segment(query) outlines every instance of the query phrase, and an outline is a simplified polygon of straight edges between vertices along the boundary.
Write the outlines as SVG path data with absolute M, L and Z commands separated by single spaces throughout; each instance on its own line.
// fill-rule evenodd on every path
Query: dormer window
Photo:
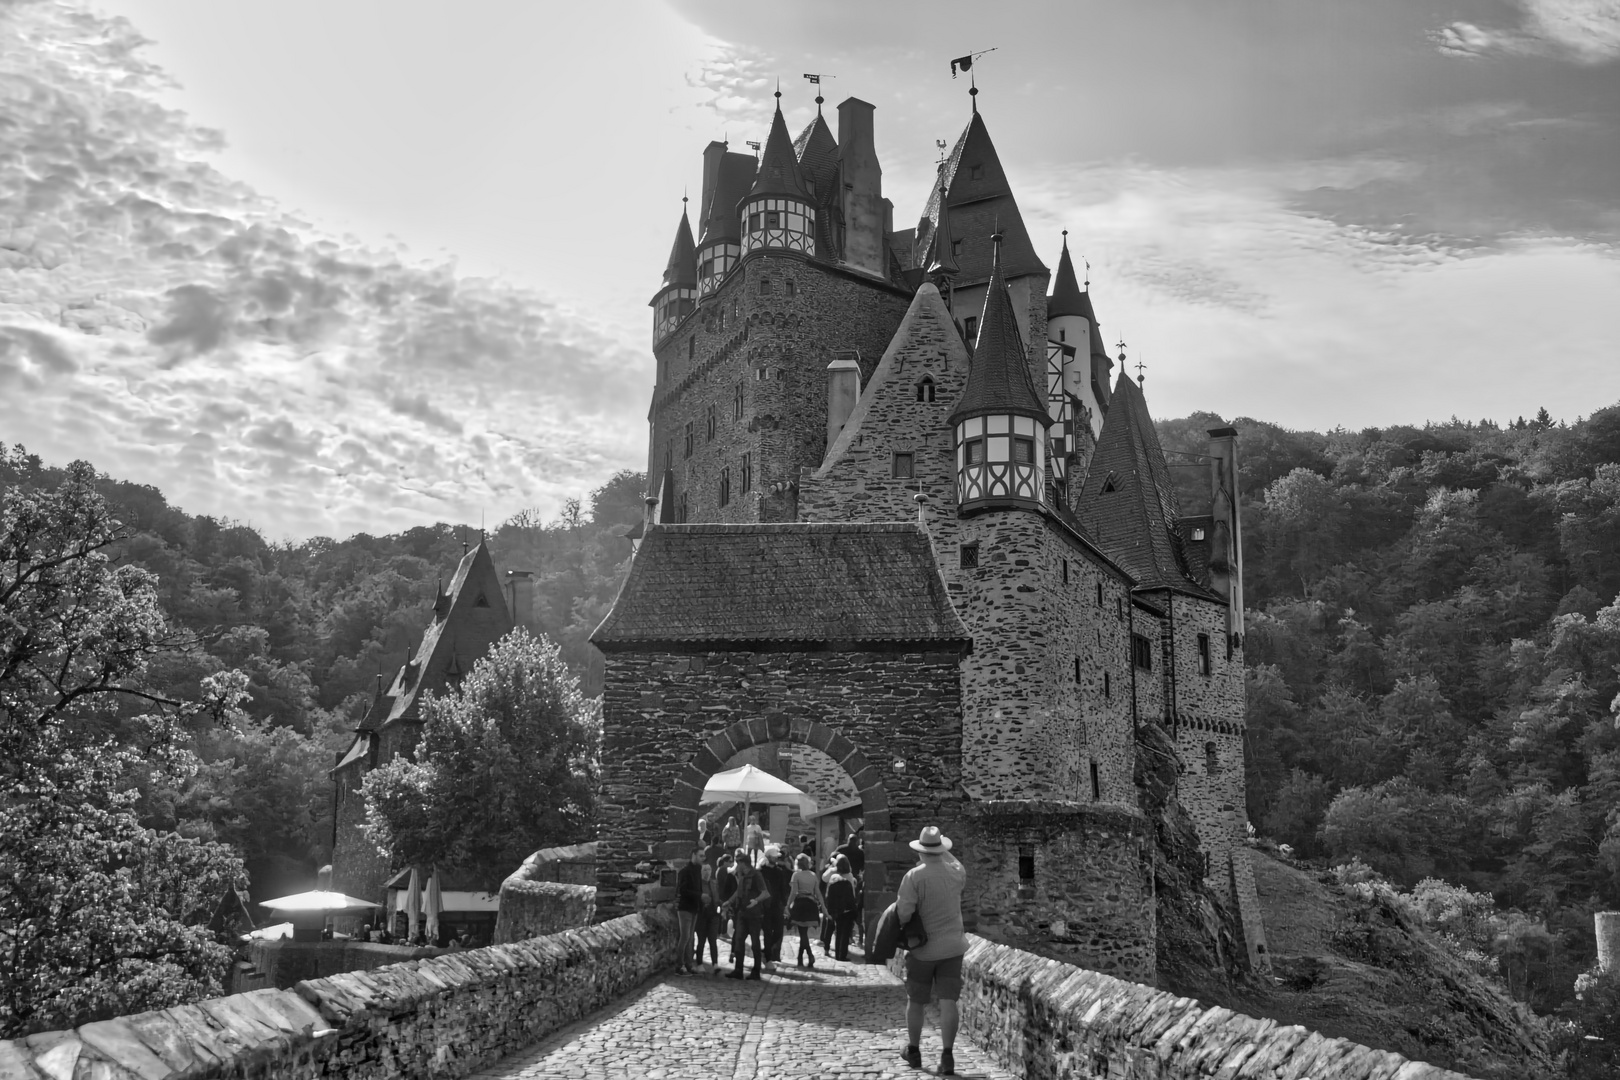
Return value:
M 951 240 L 951 252 L 953 256 L 960 256 L 962 253 L 963 241 L 959 239 Z
M 969 180 L 983 180 L 983 164 L 977 164 L 969 166 Z
M 979 316 L 967 316 L 964 320 L 963 326 L 966 339 L 971 342 L 976 339 L 979 320 Z
M 1192 537 L 1193 541 L 1200 542 L 1205 540 L 1205 529 L 1201 527 L 1195 527 L 1192 531 Z

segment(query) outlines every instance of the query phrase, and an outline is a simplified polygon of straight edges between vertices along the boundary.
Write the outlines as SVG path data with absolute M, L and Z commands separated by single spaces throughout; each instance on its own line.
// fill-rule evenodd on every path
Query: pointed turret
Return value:
M 1098 445 L 1090 460 L 1077 513 L 1098 544 L 1144 588 L 1170 588 L 1205 595 L 1211 595 L 1188 575 L 1186 559 L 1174 528 L 1179 515 L 1168 466 L 1140 387 L 1123 371 L 1114 388 L 1111 405 Z
M 818 106 L 818 114 L 803 130 L 793 144 L 801 178 L 815 208 L 817 217 L 816 241 L 818 253 L 827 258 L 838 258 L 841 245 L 837 233 L 840 220 L 839 146 Z
M 757 163 L 752 155 L 728 152 L 725 143 L 715 142 L 705 150 L 705 184 L 702 226 L 697 248 L 697 265 L 698 295 L 700 299 L 711 294 L 740 259 L 742 230 L 738 210 L 738 203 L 747 196 L 754 181 Z
M 1067 244 L 1067 230 L 1065 230 L 1059 265 L 1054 281 L 1052 293 L 1048 301 L 1048 313 L 1049 319 L 1065 316 L 1078 316 L 1095 321 L 1088 295 L 1081 290 Z
M 1048 342 L 1065 347 L 1065 365 L 1061 378 L 1066 392 L 1081 403 L 1091 418 L 1091 438 L 1098 439 L 1108 407 L 1112 360 L 1107 353 L 1089 292 L 1089 274 L 1084 289 L 1077 277 L 1069 249 L 1065 230 L 1059 265 L 1048 306 Z
M 939 167 L 936 191 L 939 196 L 937 225 L 933 232 L 927 257 L 923 265 L 927 279 L 936 284 L 948 299 L 949 281 L 961 272 L 953 249 L 958 242 L 951 239 L 952 232 L 949 214 L 949 201 L 945 183 L 945 165 L 943 161 Z
M 966 386 L 948 421 L 954 427 L 957 462 L 958 512 L 964 514 L 1001 507 L 1040 507 L 1045 497 L 1047 407 L 1031 382 L 1024 345 L 999 258 L 1000 235 L 993 236 L 992 271 Z
M 740 208 L 743 225 L 743 254 L 760 249 L 777 248 L 815 255 L 816 211 L 804 181 L 780 107 L 780 91 L 776 91 L 778 101 L 754 186 Z
M 677 327 L 684 318 L 695 310 L 697 297 L 698 269 L 696 250 L 686 208 L 686 201 L 683 197 L 683 208 L 664 273 L 662 286 L 649 303 L 654 310 L 654 333 L 653 340 L 655 345 Z

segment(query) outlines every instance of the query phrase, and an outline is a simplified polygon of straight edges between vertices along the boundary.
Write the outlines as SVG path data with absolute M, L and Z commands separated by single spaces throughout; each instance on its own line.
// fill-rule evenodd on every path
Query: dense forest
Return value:
M 1462 952 L 1542 1011 L 1560 1006 L 1593 956 L 1591 912 L 1620 905 L 1620 406 L 1574 421 L 1459 422 L 1315 434 L 1239 418 L 1248 612 L 1248 811 L 1256 830 L 1300 859 L 1333 862 L 1406 891 Z M 93 482 L 122 522 L 112 558 L 156 575 L 159 601 L 180 646 L 156 654 L 148 682 L 177 700 L 207 699 L 209 677 L 233 668 L 246 676 L 240 723 L 219 725 L 198 714 L 188 735 L 200 766 L 180 784 L 155 779 L 138 788 L 137 812 L 146 826 L 230 846 L 246 863 L 256 898 L 305 886 L 331 846 L 331 793 L 326 773 L 373 694 L 379 672 L 392 673 L 428 623 L 437 579 L 448 575 L 477 531 L 443 524 L 392 534 L 274 544 L 246 525 L 184 513 L 154 488 L 97 475 Z M 555 640 L 589 695 L 601 684 L 586 638 L 608 609 L 631 551 L 623 533 L 642 516 L 642 476 L 624 471 L 550 521 L 523 512 L 487 535 L 498 569 L 534 572 L 534 628 Z M 50 490 L 67 475 L 19 449 L 0 458 L 0 488 Z M 1219 416 L 1201 414 L 1158 424 L 1166 449 L 1197 454 Z M 1184 511 L 1198 511 L 1208 500 L 1202 468 L 1175 469 Z

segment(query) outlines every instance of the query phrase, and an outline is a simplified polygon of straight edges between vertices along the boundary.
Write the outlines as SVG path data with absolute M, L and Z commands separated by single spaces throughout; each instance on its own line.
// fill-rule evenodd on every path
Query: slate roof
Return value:
M 1031 381 L 1029 365 L 1013 307 L 998 260 L 994 265 L 980 320 L 967 383 L 947 422 L 953 425 L 966 418 L 990 414 L 1007 414 L 1033 417 L 1045 425 L 1051 423 L 1048 409 Z
M 1215 597 L 1189 576 L 1189 564 L 1175 525 L 1180 517 L 1165 457 L 1139 386 L 1123 372 L 1117 381 L 1098 444 L 1089 463 L 1078 514 L 1088 533 L 1097 540 L 1099 546 L 1137 581 L 1140 588 L 1168 588 Z
M 953 229 L 950 220 L 950 202 L 948 196 L 938 203 L 936 227 L 933 229 L 926 257 L 919 265 L 930 278 L 938 276 L 954 277 L 960 273 L 960 267 L 948 239 L 952 236 Z M 945 192 L 944 179 L 944 166 L 942 162 L 935 192 Z
M 422 697 L 427 693 L 443 693 L 452 674 L 466 674 L 492 643 L 510 631 L 514 624 L 506 605 L 501 583 L 487 547 L 482 541 L 463 556 L 447 589 L 436 597 L 433 618 L 412 658 L 402 667 L 387 696 L 393 700 L 384 724 L 417 720 Z
M 1088 295 L 1081 290 L 1065 237 L 1063 243 L 1058 267 L 1053 284 L 1053 290 L 1048 302 L 1048 318 L 1077 315 L 1095 321 Z
M 990 279 L 994 257 L 990 237 L 999 227 L 1004 237 L 1001 254 L 1003 273 L 1008 279 L 1048 271 L 1036 254 L 982 115 L 975 111 L 946 161 L 944 178 L 950 219 L 948 226 L 951 238 L 962 241 L 962 251 L 957 257 L 960 269 L 956 285 L 972 285 Z M 939 218 L 940 185 L 936 182 L 915 234 L 912 265 L 923 268 Z
M 788 135 L 784 119 L 778 102 L 761 158 L 759 170 L 749 196 L 781 196 L 810 201 L 810 196 L 803 183 L 792 141 Z
M 741 232 L 739 204 L 748 194 L 753 184 L 757 164 L 752 154 L 726 152 L 718 164 L 716 184 L 704 220 L 699 240 L 699 246 L 721 241 L 740 242 Z
M 838 223 L 835 219 L 841 217 L 839 181 L 840 167 L 838 143 L 820 112 L 803 130 L 793 144 L 802 177 L 808 182 L 813 182 L 813 202 L 817 209 L 815 228 L 816 255 L 827 260 L 837 257 Z
M 684 205 L 663 277 L 664 288 L 675 287 L 695 288 L 697 284 L 697 264 L 694 239 Z
M 590 640 L 603 650 L 625 650 L 643 646 L 757 647 L 763 645 L 825 645 L 971 647 L 971 639 L 949 600 L 928 534 L 911 523 L 773 523 L 765 524 L 695 524 L 654 527 L 643 539 L 612 609 Z

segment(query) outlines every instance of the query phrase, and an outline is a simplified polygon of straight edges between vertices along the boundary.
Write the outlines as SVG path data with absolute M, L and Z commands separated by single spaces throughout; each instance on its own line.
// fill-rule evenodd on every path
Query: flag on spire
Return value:
M 819 74 L 804 73 L 802 76 L 812 84 L 819 85 L 821 81 L 821 75 Z
M 952 77 L 956 78 L 959 70 L 966 71 L 970 70 L 973 62 L 973 56 L 970 54 L 951 60 L 951 69 Z

